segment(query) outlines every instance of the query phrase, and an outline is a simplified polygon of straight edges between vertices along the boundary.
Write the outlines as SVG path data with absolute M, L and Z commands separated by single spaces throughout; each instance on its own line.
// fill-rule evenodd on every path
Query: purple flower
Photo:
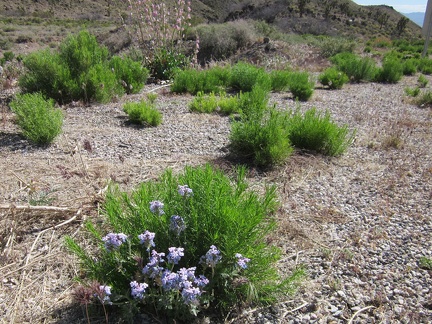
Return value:
M 101 285 L 100 284 L 98 293 L 95 294 L 96 297 L 100 300 L 102 304 L 107 304 L 111 305 L 112 303 L 110 299 L 111 291 L 111 287 L 106 285 Z
M 146 247 L 148 252 L 150 249 L 150 247 L 154 247 L 155 245 L 154 241 L 153 241 L 155 237 L 155 233 L 150 232 L 147 230 L 142 234 L 138 235 L 139 240 L 140 238 L 140 243 Z
M 222 257 L 220 251 L 215 247 L 217 246 L 212 245 L 209 250 L 206 254 L 206 255 L 201 257 L 201 261 L 199 261 L 209 267 L 215 267 L 217 263 L 221 260 Z
M 201 294 L 201 290 L 200 289 L 195 287 L 190 287 L 192 288 L 187 288 L 183 289 L 181 294 L 183 299 L 183 302 L 187 305 L 198 305 L 199 303 L 198 298 Z
M 205 276 L 201 275 L 197 278 L 195 278 L 194 283 L 197 286 L 202 288 L 203 287 L 207 285 L 208 283 L 209 285 L 209 281 Z
M 180 235 L 180 233 L 186 229 L 186 226 L 184 221 L 183 218 L 177 215 L 173 215 L 170 219 L 170 222 L 169 229 L 173 232 L 178 236 Z
M 169 270 L 165 270 L 162 275 L 161 282 L 162 282 L 162 286 L 164 290 L 179 290 L 180 288 L 180 278 L 178 274 L 170 271 Z
M 166 253 L 158 253 L 157 251 L 153 250 L 152 251 L 152 256 L 151 256 L 149 261 L 142 271 L 143 274 L 148 276 L 151 278 L 155 278 L 161 274 L 164 268 L 160 266 L 160 263 L 164 262 L 163 256 L 164 258 L 165 254 Z
M 148 284 L 144 283 L 139 283 L 135 281 L 133 281 L 130 283 L 131 291 L 131 296 L 136 299 L 143 299 L 145 291 L 145 290 L 148 286 Z
M 180 269 L 179 268 L 178 273 L 182 282 L 184 282 L 188 281 L 193 282 L 195 279 L 195 273 L 196 267 L 184 268 L 184 267 Z
M 237 253 L 238 254 L 235 254 L 236 259 L 237 257 L 237 265 L 243 269 L 245 269 L 247 268 L 247 264 L 250 260 L 251 259 L 242 256 L 241 254 Z
M 167 261 L 172 264 L 178 264 L 178 263 L 183 255 L 184 257 L 184 248 L 181 248 L 171 247 L 167 250 L 169 250 L 169 253 L 167 257 Z
M 116 249 L 125 242 L 126 242 L 127 237 L 125 234 L 121 233 L 110 233 L 101 239 L 103 240 L 101 241 L 105 242 L 105 248 L 108 250 Z
M 150 210 L 152 213 L 156 213 L 160 216 L 164 214 L 164 213 L 163 209 L 164 205 L 163 203 L 157 200 L 155 201 L 151 201 L 150 204 Z
M 193 195 L 193 190 L 186 185 L 178 185 L 178 192 L 181 196 L 186 197 L 194 196 Z

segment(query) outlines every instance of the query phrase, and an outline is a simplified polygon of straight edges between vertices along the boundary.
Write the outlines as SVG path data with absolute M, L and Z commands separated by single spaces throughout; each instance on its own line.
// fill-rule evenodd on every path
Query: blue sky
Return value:
M 362 5 L 385 5 L 392 6 L 396 10 L 400 12 L 408 13 L 415 12 L 425 12 L 426 10 L 427 0 L 393 0 L 395 1 L 387 0 L 354 0 L 355 3 Z

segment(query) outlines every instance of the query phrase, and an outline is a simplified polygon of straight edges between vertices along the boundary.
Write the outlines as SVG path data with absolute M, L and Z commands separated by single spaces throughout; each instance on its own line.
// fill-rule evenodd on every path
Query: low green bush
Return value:
M 63 121 L 63 114 L 61 110 L 54 108 L 54 103 L 52 100 L 48 100 L 40 93 L 34 93 L 32 94 L 19 94 L 10 104 L 11 110 L 17 115 L 17 123 L 26 138 L 35 144 L 42 145 L 50 144 L 61 132 Z
M 406 95 L 412 97 L 417 97 L 420 93 L 420 89 L 419 87 L 411 88 L 408 87 L 404 89 Z
M 260 87 L 259 85 L 255 85 L 250 92 L 240 93 L 239 98 L 239 110 L 242 114 L 241 118 L 244 120 L 261 120 L 267 109 L 268 105 L 269 95 L 269 91 Z
M 151 75 L 158 80 L 170 80 L 174 77 L 175 73 L 178 69 L 183 69 L 190 64 L 190 60 L 184 54 L 164 49 L 156 51 L 152 59 L 145 64 Z
M 415 102 L 419 107 L 428 107 L 432 106 L 432 91 L 426 91 L 421 93 L 416 97 Z
M 287 90 L 289 87 L 290 82 L 291 78 L 291 74 L 292 72 L 288 70 L 274 70 L 270 72 L 271 86 L 272 91 L 281 92 Z
M 222 93 L 229 83 L 230 75 L 230 70 L 227 68 L 215 67 L 215 68 L 200 71 L 193 69 L 180 70 L 175 73 L 172 85 L 171 86 L 171 91 L 177 93 L 190 93 L 194 95 L 199 92 L 208 93 Z
M 352 53 L 339 53 L 331 58 L 330 60 L 338 69 L 346 74 L 352 82 L 369 81 L 374 80 L 377 73 L 377 68 L 375 62 L 370 58 L 366 57 L 362 58 Z
M 227 96 L 224 92 L 217 96 L 213 93 L 206 95 L 202 92 L 198 92 L 197 96 L 192 101 L 189 106 L 190 111 L 194 112 L 205 113 L 212 113 L 216 112 L 224 115 L 228 115 L 240 112 L 239 103 L 239 96 Z
M 95 301 L 104 304 L 111 304 L 110 309 L 119 308 L 125 313 L 149 313 L 158 318 L 161 313 L 167 322 L 190 321 L 201 311 L 214 315 L 218 310 L 223 316 L 235 306 L 270 304 L 293 291 L 305 272 L 301 269 L 296 269 L 291 273 L 286 273 L 281 278 L 275 265 L 280 259 L 280 250 L 266 240 L 275 228 L 275 220 L 272 214 L 277 208 L 275 187 L 268 187 L 261 196 L 249 189 L 245 180 L 246 168 L 237 168 L 236 177 L 231 178 L 207 165 L 202 167 L 186 167 L 184 173 L 175 176 L 169 169 L 161 175 L 157 181 L 143 183 L 131 193 L 121 192 L 117 187 L 111 187 L 102 208 L 104 221 L 94 224 L 89 221 L 85 226 L 91 241 L 91 249 L 86 247 L 70 237 L 66 237 L 66 245 L 79 258 L 82 269 L 81 278 L 82 285 L 75 294 L 80 302 L 83 296 L 89 296 Z
M 149 71 L 140 63 L 136 62 L 129 58 L 122 58 L 118 56 L 113 56 L 109 61 L 109 67 L 114 70 L 114 72 L 118 81 L 122 86 L 124 90 L 128 94 L 134 93 L 139 93 L 144 86 L 147 80 L 149 75 Z
M 310 75 L 306 72 L 292 72 L 290 75 L 289 85 L 289 89 L 295 99 L 302 101 L 307 101 L 312 95 L 314 91 L 315 84 L 310 79 Z
M 129 120 L 133 123 L 150 126 L 158 126 L 162 121 L 162 115 L 156 108 L 152 102 L 148 102 L 144 100 L 140 102 L 131 102 L 125 103 L 123 109 L 129 117 Z
M 425 57 L 418 60 L 418 71 L 424 74 L 428 75 L 432 74 L 432 60 L 427 57 Z
M 417 71 L 419 61 L 418 59 L 410 58 L 403 61 L 403 74 L 406 75 L 414 75 Z
M 271 81 L 269 75 L 261 68 L 259 68 L 249 63 L 239 62 L 232 67 L 230 85 L 235 91 L 250 92 L 257 83 L 261 88 L 263 88 L 270 90 L 271 88 Z
M 328 58 L 333 56 L 339 53 L 348 52 L 352 53 L 354 51 L 356 44 L 354 41 L 343 38 L 335 37 L 323 37 L 317 44 L 320 50 L 320 54 L 324 57 Z
M 84 90 L 84 98 L 86 102 L 94 100 L 101 103 L 107 103 L 117 96 L 121 96 L 124 92 L 124 90 L 115 73 L 105 64 L 100 63 L 90 67 L 87 73 L 83 74 L 80 80 L 80 84 L 82 84 L 82 90 Z
M 390 55 L 383 58 L 382 67 L 377 70 L 376 81 L 384 83 L 397 83 L 402 78 L 403 72 L 403 64 L 400 59 L 392 55 Z
M 423 74 L 420 74 L 417 81 L 419 85 L 419 87 L 424 88 L 428 85 L 429 81 Z
M 302 149 L 312 150 L 330 156 L 337 156 L 342 154 L 353 141 L 356 132 L 350 132 L 346 125 L 340 127 L 331 120 L 330 112 L 326 112 L 323 114 L 319 112 L 314 108 L 311 108 L 302 115 L 299 110 L 292 112 L 287 121 L 286 127 L 288 131 L 288 137 L 294 147 Z
M 345 72 L 340 71 L 334 67 L 329 67 L 331 68 L 328 68 L 320 74 L 318 78 L 320 83 L 326 86 L 330 89 L 341 89 L 345 83 L 346 84 L 349 80 L 348 76 L 344 73 Z

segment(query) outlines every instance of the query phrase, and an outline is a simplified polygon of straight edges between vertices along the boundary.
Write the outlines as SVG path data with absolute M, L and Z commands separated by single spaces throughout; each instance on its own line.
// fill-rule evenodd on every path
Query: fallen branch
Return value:
M 374 308 L 376 307 L 374 306 L 369 306 L 365 307 L 359 310 L 353 314 L 353 315 L 347 323 L 348 324 L 352 324 L 355 317 L 362 312 L 369 309 Z

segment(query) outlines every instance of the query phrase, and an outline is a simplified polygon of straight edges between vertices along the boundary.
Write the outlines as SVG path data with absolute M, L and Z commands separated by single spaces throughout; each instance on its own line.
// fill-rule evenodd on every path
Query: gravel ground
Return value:
M 404 95 L 404 87 L 415 85 L 417 77 L 407 77 L 394 86 L 370 83 L 347 85 L 340 91 L 317 89 L 309 102 L 296 104 L 287 93 L 272 94 L 271 101 L 281 109 L 309 109 L 329 110 L 334 120 L 357 130 L 355 142 L 342 157 L 330 158 L 306 152 L 297 152 L 283 165 L 269 171 L 251 170 L 249 180 L 257 190 L 270 183 L 278 185 L 281 206 L 278 215 L 278 229 L 270 241 L 283 249 L 283 257 L 279 265 L 282 272 L 289 272 L 296 266 L 302 265 L 307 268 L 308 278 L 295 296 L 272 307 L 263 309 L 246 309 L 243 313 L 234 315 L 227 322 L 238 323 L 432 323 L 432 271 L 419 268 L 419 259 L 424 256 L 432 258 L 432 213 L 431 209 L 432 185 L 432 114 L 429 108 L 421 109 L 410 103 Z M 71 279 L 78 271 L 74 263 L 56 242 L 65 234 L 79 235 L 82 219 L 95 216 L 95 205 L 100 199 L 109 179 L 118 182 L 124 189 L 131 189 L 139 182 L 155 178 L 168 166 L 179 172 L 184 166 L 206 163 L 230 164 L 225 160 L 230 126 L 229 118 L 212 115 L 190 114 L 187 105 L 192 97 L 171 95 L 167 87 L 147 86 L 141 94 L 126 97 L 113 104 L 87 107 L 76 105 L 65 107 L 64 133 L 48 148 L 34 148 L 20 137 L 8 111 L 3 112 L 0 130 L 0 204 L 25 205 L 31 199 L 80 211 L 80 216 L 58 230 L 40 231 L 70 218 L 71 214 L 59 218 L 48 212 L 17 221 L 13 207 L 0 209 L 1 260 L 0 318 L 2 322 L 86 322 L 81 313 L 74 318 L 65 310 L 70 302 Z M 156 128 L 141 128 L 129 125 L 121 107 L 125 100 L 138 100 L 148 91 L 159 92 L 158 106 L 163 114 L 163 124 Z

